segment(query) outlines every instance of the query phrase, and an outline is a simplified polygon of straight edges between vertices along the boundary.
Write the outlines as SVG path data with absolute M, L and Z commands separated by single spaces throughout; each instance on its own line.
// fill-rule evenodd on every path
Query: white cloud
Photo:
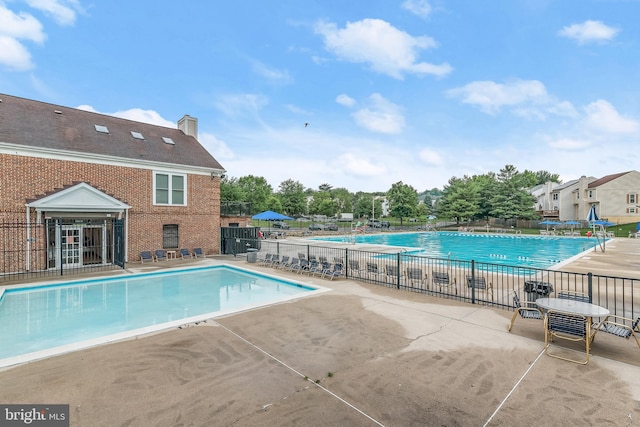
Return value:
M 586 125 L 592 129 L 608 133 L 630 133 L 637 132 L 640 128 L 638 121 L 631 119 L 622 117 L 610 103 L 604 100 L 598 100 L 587 105 L 584 109 L 587 115 L 585 119 Z
M 345 94 L 341 94 L 336 97 L 336 102 L 341 105 L 348 107 L 353 107 L 356 103 L 356 101 L 352 98 Z
M 126 119 L 150 124 L 172 128 L 176 128 L 177 127 L 176 123 L 162 118 L 160 114 L 152 110 L 145 110 L 137 108 L 109 113 L 105 113 L 97 111 L 92 106 L 84 104 L 75 108 L 82 110 Z
M 0 3 L 0 35 L 8 36 L 15 39 L 24 39 L 40 43 L 44 41 L 46 37 L 42 30 L 42 24 L 35 18 L 31 15 L 23 12 L 16 14 Z
M 337 162 L 341 165 L 341 169 L 348 174 L 351 175 L 364 177 L 377 176 L 386 172 L 385 164 L 371 162 L 370 160 L 359 155 L 355 155 L 352 153 L 346 153 L 339 156 Z
M 228 116 L 234 117 L 246 115 L 247 113 L 252 114 L 258 111 L 263 107 L 268 104 L 268 99 L 262 95 L 258 94 L 237 94 L 233 95 L 226 95 L 219 98 L 215 104 L 216 108 Z
M 583 23 L 563 27 L 558 34 L 561 36 L 575 40 L 580 44 L 585 44 L 593 42 L 604 42 L 612 40 L 618 34 L 619 30 L 608 26 L 599 21 L 588 20 Z
M 419 151 L 418 158 L 419 156 L 420 160 L 427 164 L 437 166 L 443 165 L 444 161 L 441 155 L 437 152 L 431 149 L 426 148 Z
M 285 108 L 286 108 L 293 113 L 301 115 L 305 115 L 308 116 L 312 115 L 312 113 L 297 106 L 292 104 L 285 104 Z
M 558 149 L 565 151 L 581 151 L 592 146 L 592 142 L 588 140 L 570 138 L 566 138 L 548 139 L 547 143 L 550 148 Z
M 503 84 L 490 81 L 476 81 L 468 84 L 462 87 L 452 89 L 446 92 L 449 96 L 461 99 L 463 103 L 476 106 L 482 111 L 488 114 L 495 114 L 500 111 L 503 107 L 512 107 L 518 105 L 526 105 L 545 104 L 550 100 L 545 87 L 542 83 L 536 80 L 525 81 L 517 80 Z
M 283 83 L 290 83 L 292 79 L 291 78 L 287 71 L 283 71 L 272 68 L 269 67 L 259 61 L 252 61 L 252 67 L 255 73 L 264 77 L 272 81 Z
M 4 65 L 7 69 L 19 71 L 27 70 L 33 68 L 33 64 L 31 60 L 31 56 L 28 50 L 19 42 L 15 39 L 10 37 L 0 35 L 0 65 Z
M 217 138 L 213 134 L 207 133 L 203 133 L 199 135 L 198 140 L 216 160 L 222 162 L 226 160 L 230 160 L 236 158 L 235 154 L 229 147 L 225 142 Z
M 25 12 L 16 13 L 8 9 L 4 2 L 0 1 L 0 64 L 11 70 L 22 71 L 28 70 L 34 67 L 29 50 L 22 42 L 24 40 L 42 44 L 46 38 L 41 22 L 30 14 Z M 57 23 L 63 25 L 72 25 L 75 21 L 76 14 L 73 8 L 79 9 L 79 3 L 75 0 L 27 0 L 26 2 L 31 8 L 43 11 L 48 15 L 52 16 Z
M 380 94 L 374 93 L 368 98 L 367 107 L 361 109 L 353 113 L 353 117 L 360 126 L 374 132 L 389 134 L 400 133 L 405 125 L 405 120 L 400 107 L 384 98 Z
M 70 0 L 66 1 L 62 0 L 27 0 L 27 4 L 33 8 L 40 10 L 51 16 L 59 25 L 74 25 L 76 17 L 76 11 L 73 9 L 79 9 L 79 3 L 74 0 Z
M 406 0 L 402 5 L 403 8 L 407 10 L 424 19 L 428 17 L 432 10 L 432 8 L 428 0 Z
M 336 55 L 339 59 L 355 63 L 368 63 L 372 70 L 401 80 L 405 73 L 422 75 L 427 74 L 443 76 L 451 72 L 452 68 L 447 64 L 435 65 L 424 62 L 417 62 L 418 51 L 435 47 L 437 44 L 432 38 L 425 36 L 414 37 L 394 27 L 385 21 L 378 19 L 365 19 L 357 22 L 349 22 L 344 29 L 340 29 L 333 23 L 318 22 L 315 27 L 315 32 L 323 36 L 326 49 Z

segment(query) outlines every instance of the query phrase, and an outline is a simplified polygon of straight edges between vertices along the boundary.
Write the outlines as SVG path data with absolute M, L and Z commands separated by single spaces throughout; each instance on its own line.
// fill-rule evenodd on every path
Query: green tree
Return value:
M 329 192 L 327 191 L 318 191 L 314 193 L 313 197 L 309 203 L 308 210 L 310 214 L 317 214 L 329 216 L 333 216 L 335 212 L 334 211 L 334 205 Z
M 491 198 L 491 209 L 490 214 L 496 218 L 509 219 L 519 219 L 517 218 L 530 219 L 536 217 L 534 204 L 536 199 L 526 190 L 531 186 L 531 175 L 518 173 L 517 169 L 512 165 L 506 165 L 497 176 L 498 183 L 495 188 L 495 192 Z
M 266 204 L 266 209 L 264 210 L 271 210 L 275 212 L 281 212 L 283 211 L 282 206 L 282 204 L 277 196 L 273 195 L 271 195 L 267 201 Z
M 243 192 L 241 188 L 239 187 L 237 178 L 227 177 L 226 176 L 220 180 L 220 197 L 221 201 L 228 201 L 243 202 L 245 201 Z
M 289 179 L 282 182 L 279 186 L 279 196 L 283 212 L 291 216 L 301 215 L 306 212 L 306 201 L 305 188 L 300 182 Z
M 247 175 L 238 179 L 237 183 L 244 195 L 244 201 L 251 203 L 254 211 L 259 212 L 267 210 L 268 206 L 267 202 L 273 193 L 273 190 L 264 177 L 259 177 L 251 175 Z
M 454 177 L 449 180 L 443 191 L 443 196 L 440 200 L 437 206 L 437 213 L 439 217 L 455 219 L 457 224 L 464 220 L 468 221 L 476 217 L 481 213 L 479 201 L 479 185 L 475 185 L 471 178 L 465 176 L 463 179 Z
M 391 215 L 394 217 L 399 218 L 402 226 L 404 218 L 415 215 L 418 203 L 418 195 L 416 190 L 411 186 L 400 181 L 392 185 L 391 189 L 388 190 L 387 195 L 387 201 L 389 205 Z
M 337 188 L 330 191 L 331 195 L 334 205 L 335 209 L 335 213 L 353 212 L 353 202 L 354 196 L 345 188 Z

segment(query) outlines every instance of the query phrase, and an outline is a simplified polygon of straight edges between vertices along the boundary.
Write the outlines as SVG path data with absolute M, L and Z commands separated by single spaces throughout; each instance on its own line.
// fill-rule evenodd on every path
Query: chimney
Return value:
M 192 136 L 197 139 L 198 135 L 197 122 L 197 118 L 185 114 L 177 123 L 179 131 L 180 130 L 188 136 Z

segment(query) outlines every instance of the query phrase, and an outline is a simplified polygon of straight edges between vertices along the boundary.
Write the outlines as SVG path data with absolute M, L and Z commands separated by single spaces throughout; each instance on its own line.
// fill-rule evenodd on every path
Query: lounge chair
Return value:
M 544 320 L 545 330 L 545 353 L 550 356 L 567 361 L 582 364 L 588 364 L 590 353 L 590 344 L 592 340 L 591 331 L 591 326 L 586 317 L 581 315 L 564 313 L 553 310 L 547 310 Z M 551 353 L 549 351 L 551 343 L 554 337 L 575 342 L 581 341 L 585 343 L 586 356 L 585 360 L 578 360 Z
M 342 264 L 340 263 L 334 263 L 332 268 L 328 267 L 324 269 L 323 270 L 321 278 L 326 278 L 328 277 L 331 281 L 334 277 L 338 277 L 342 276 L 343 272 Z
M 614 335 L 619 337 L 628 339 L 633 336 L 639 348 L 640 348 L 640 316 L 635 320 L 620 316 L 610 315 L 602 322 L 600 324 L 594 325 L 594 329 L 593 338 L 595 338 L 596 333 L 603 332 Z
M 380 272 L 377 263 L 367 262 L 367 266 L 366 269 L 368 278 L 371 279 L 372 276 L 375 276 L 376 280 L 377 280 L 381 272 Z
M 439 287 L 441 293 L 443 287 L 453 288 L 457 296 L 457 288 L 455 278 L 451 280 L 448 272 L 432 270 L 432 283 Z
M 141 263 L 145 263 L 143 262 L 148 261 L 154 262 L 154 257 L 151 251 L 141 251 L 140 254 Z
M 272 265 L 275 269 L 278 269 L 285 268 L 286 265 L 289 264 L 290 260 L 290 256 L 285 256 L 287 255 L 283 256 L 280 259 L 273 262 Z
M 473 276 L 467 276 L 467 284 L 468 288 L 478 289 L 479 290 L 486 291 L 490 294 L 492 302 L 494 298 L 493 291 L 493 287 L 491 281 L 487 284 L 486 280 L 484 276 L 479 276 L 475 275 Z
M 516 318 L 519 314 L 523 319 L 535 319 L 539 320 L 543 319 L 543 315 L 541 311 L 534 302 L 525 301 L 521 302 L 519 297 L 515 290 L 513 299 L 514 305 L 514 312 L 508 329 L 509 333 L 511 331 Z
M 323 270 L 323 265 L 318 262 L 318 261 L 314 259 L 309 262 L 308 270 L 307 268 L 307 274 L 310 275 L 317 275 L 315 274 L 321 275 Z
M 189 250 L 185 248 L 182 248 L 178 250 L 182 259 L 192 258 L 192 254 L 189 251 Z
M 359 261 L 355 260 L 349 260 L 349 272 L 350 276 L 355 277 L 356 275 L 359 279 L 366 270 L 365 269 L 360 267 Z
M 276 267 L 280 262 L 280 255 L 278 254 L 274 254 L 273 256 L 272 254 L 271 260 L 267 265 L 267 266 Z
M 271 263 L 272 254 L 267 252 L 263 258 L 259 260 L 260 265 L 265 266 L 266 266 Z
M 398 285 L 403 277 L 399 270 L 398 266 L 394 265 L 386 265 L 385 268 L 385 273 L 386 281 Z
M 309 261 L 306 259 L 302 258 L 299 262 L 298 274 L 300 274 L 303 272 L 308 272 L 309 268 Z
M 203 252 L 202 248 L 194 248 L 193 251 L 193 256 L 196 258 L 200 258 L 200 257 L 204 258 L 206 257 L 204 253 Z
M 167 261 L 168 259 L 168 257 L 166 251 L 163 249 L 159 250 L 155 250 L 155 257 L 156 261 L 159 261 L 163 260 Z
M 423 288 L 428 288 L 426 275 L 424 275 L 421 268 L 410 268 L 412 267 L 406 269 L 406 277 L 409 282 L 411 287 L 415 287 L 416 283 L 425 287 Z M 422 288 L 422 286 L 419 287 Z

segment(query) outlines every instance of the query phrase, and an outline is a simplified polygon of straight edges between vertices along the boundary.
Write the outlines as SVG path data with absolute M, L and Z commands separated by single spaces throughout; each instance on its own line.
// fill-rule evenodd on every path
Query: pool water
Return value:
M 365 235 L 357 235 L 355 243 L 363 243 L 396 246 L 404 248 L 408 254 L 433 258 L 449 258 L 458 260 L 500 264 L 525 267 L 542 268 L 548 268 L 593 248 L 598 243 L 594 238 L 578 237 L 527 236 L 519 235 L 450 232 L 419 232 L 417 233 L 392 233 Z M 343 241 L 345 237 L 328 237 L 326 238 L 316 238 L 316 240 Z
M 10 358 L 62 346 L 95 340 L 110 341 L 104 337 L 118 338 L 124 333 L 158 330 L 245 309 L 299 297 L 317 289 L 302 285 L 227 267 L 211 267 L 122 277 L 27 288 L 11 289 L 6 290 L 0 300 L 0 359 Z

